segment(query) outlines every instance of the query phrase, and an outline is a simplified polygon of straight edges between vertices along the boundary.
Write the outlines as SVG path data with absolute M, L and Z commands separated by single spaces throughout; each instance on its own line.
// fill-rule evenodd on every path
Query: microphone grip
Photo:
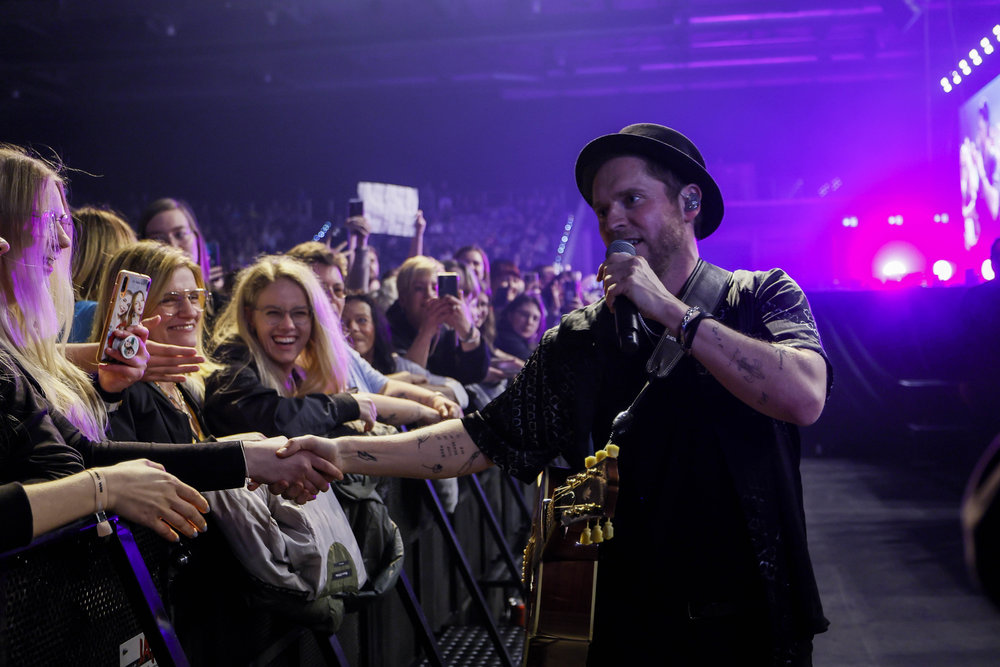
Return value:
M 615 325 L 620 348 L 624 353 L 629 354 L 636 352 L 639 346 L 639 318 L 636 306 L 627 298 L 620 295 L 615 301 Z

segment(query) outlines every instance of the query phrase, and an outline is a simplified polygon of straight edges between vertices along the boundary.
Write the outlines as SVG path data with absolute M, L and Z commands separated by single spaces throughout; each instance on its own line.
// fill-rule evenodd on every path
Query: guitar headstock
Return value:
M 553 490 L 549 507 L 553 528 L 557 524 L 567 532 L 579 530 L 578 544 L 586 545 L 599 543 L 613 537 L 613 526 L 611 522 L 617 497 L 618 479 L 617 459 L 619 454 L 619 446 L 609 444 L 585 460 L 585 470 L 568 477 L 564 483 Z

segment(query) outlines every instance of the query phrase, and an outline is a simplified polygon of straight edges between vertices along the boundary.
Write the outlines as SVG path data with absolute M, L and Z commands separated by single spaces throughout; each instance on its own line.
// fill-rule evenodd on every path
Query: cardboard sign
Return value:
M 415 221 L 419 205 L 419 197 L 417 188 L 389 184 L 366 182 L 358 182 L 358 197 L 364 201 L 364 210 L 371 232 L 406 237 L 413 237 L 415 233 Z

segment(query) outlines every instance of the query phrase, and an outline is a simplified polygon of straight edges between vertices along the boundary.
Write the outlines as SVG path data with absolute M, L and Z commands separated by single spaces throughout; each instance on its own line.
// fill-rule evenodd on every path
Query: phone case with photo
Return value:
M 119 339 L 113 334 L 117 330 L 126 328 L 141 321 L 151 281 L 150 276 L 122 269 L 118 274 L 115 284 L 104 325 L 103 332 L 102 344 L 98 352 L 98 363 L 117 363 L 117 360 L 107 354 L 106 349 L 113 346 L 116 341 L 127 341 L 128 339 Z

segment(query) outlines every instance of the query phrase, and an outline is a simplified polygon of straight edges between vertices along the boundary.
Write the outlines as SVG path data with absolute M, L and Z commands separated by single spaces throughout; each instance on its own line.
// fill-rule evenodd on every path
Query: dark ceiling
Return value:
M 600 96 L 621 92 L 646 92 L 917 78 L 937 81 L 1000 16 L 999 0 L 701 0 L 310 0 L 260 1 L 183 0 L 168 3 L 145 0 L 0 0 L 0 105 L 51 104 L 84 97 L 119 102 L 178 98 L 234 97 L 365 90 L 373 88 L 478 89 L 505 99 Z

